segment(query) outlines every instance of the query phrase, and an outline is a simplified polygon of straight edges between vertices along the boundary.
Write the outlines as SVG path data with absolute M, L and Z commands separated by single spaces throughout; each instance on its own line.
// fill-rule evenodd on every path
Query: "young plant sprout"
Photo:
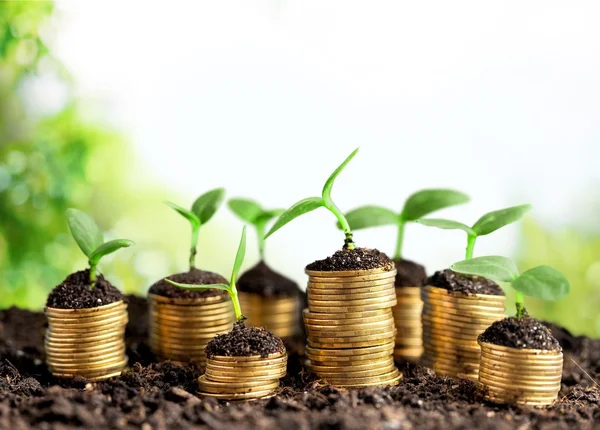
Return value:
M 337 219 L 345 235 L 344 249 L 355 249 L 352 230 L 345 216 L 335 204 L 331 197 L 331 193 L 334 182 L 338 176 L 359 151 L 359 147 L 353 151 L 335 171 L 330 176 L 327 180 L 323 188 L 321 197 L 309 197 L 298 202 L 281 214 L 275 223 L 265 237 L 267 238 L 289 222 L 301 215 L 305 214 L 321 207 L 328 209 Z
M 450 189 L 426 189 L 417 192 L 408 197 L 401 212 L 399 213 L 387 208 L 371 205 L 362 206 L 347 213 L 346 218 L 352 229 L 357 230 L 372 227 L 388 225 L 394 225 L 398 228 L 396 247 L 394 259 L 398 260 L 402 259 L 402 249 L 405 225 L 409 222 L 415 222 L 424 216 L 441 209 L 452 206 L 467 203 L 470 199 L 466 194 Z M 338 228 L 342 226 L 338 222 Z
M 82 251 L 88 258 L 90 268 L 89 273 L 89 283 L 93 286 L 96 280 L 96 274 L 97 266 L 101 258 L 122 248 L 131 246 L 134 242 L 127 239 L 116 239 L 105 242 L 103 234 L 99 227 L 90 216 L 79 210 L 71 208 L 66 210 L 66 215 L 70 231 L 74 239 Z
M 487 235 L 507 225 L 517 221 L 532 208 L 530 204 L 526 204 L 507 208 L 487 213 L 480 218 L 470 227 L 460 222 L 444 219 L 420 219 L 416 221 L 423 225 L 452 230 L 464 230 L 467 234 L 466 259 L 472 259 L 473 252 L 476 239 L 480 236 Z
M 516 292 L 516 303 L 517 317 L 528 316 L 524 305 L 524 295 L 549 301 L 559 300 L 570 292 L 570 283 L 563 274 L 554 268 L 546 265 L 537 266 L 520 274 L 516 264 L 508 258 L 500 256 L 486 256 L 464 260 L 451 265 L 451 270 L 459 273 L 479 276 L 499 282 L 509 283 Z
M 189 262 L 190 270 L 195 268 L 195 258 L 197 251 L 198 234 L 200 227 L 208 222 L 212 217 L 220 206 L 224 199 L 225 191 L 222 187 L 207 192 L 196 199 L 192 206 L 191 211 L 168 201 L 163 202 L 180 214 L 190 222 L 192 230 L 190 253 Z
M 241 219 L 254 226 L 257 234 L 260 259 L 264 261 L 265 233 L 265 228 L 267 223 L 274 218 L 279 216 L 285 211 L 280 209 L 266 210 L 261 207 L 258 203 L 249 199 L 235 198 L 229 200 L 228 205 L 233 212 Z
M 236 321 L 242 321 L 244 317 L 242 313 L 236 286 L 236 282 L 240 269 L 245 257 L 246 243 L 246 226 L 244 226 L 236 256 L 229 285 L 225 284 L 208 284 L 204 285 L 192 284 L 181 284 L 165 278 L 165 281 L 175 286 L 183 289 L 192 290 L 219 289 L 227 292 L 232 300 L 236 317 Z

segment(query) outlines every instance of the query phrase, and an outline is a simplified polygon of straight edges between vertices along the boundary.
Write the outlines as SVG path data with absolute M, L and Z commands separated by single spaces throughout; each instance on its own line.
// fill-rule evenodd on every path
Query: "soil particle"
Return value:
M 98 274 L 94 285 L 90 287 L 89 276 L 89 269 L 76 272 L 70 275 L 59 285 L 54 288 L 48 296 L 46 306 L 61 309 L 80 309 L 91 308 L 105 305 L 116 302 L 124 298 L 122 293 L 105 279 L 102 274 Z
M 190 299 L 220 296 L 224 296 L 228 294 L 221 290 L 214 289 L 200 290 L 188 290 L 180 288 L 168 283 L 162 278 L 150 287 L 149 292 L 150 293 L 170 298 L 186 298 Z M 228 281 L 220 275 L 212 272 L 204 271 L 194 268 L 189 271 L 168 276 L 167 279 L 180 283 L 189 284 L 196 284 L 201 285 L 223 283 L 228 284 Z
M 395 265 L 397 272 L 395 280 L 395 287 L 422 287 L 427 280 L 427 276 L 425 268 L 421 265 L 409 260 L 394 260 Z
M 520 349 L 536 349 L 556 351 L 562 351 L 560 344 L 548 328 L 534 318 L 526 317 L 520 318 L 510 317 L 495 322 L 482 333 L 478 338 L 479 341 Z
M 244 273 L 239 279 L 237 283 L 237 287 L 239 291 L 256 294 L 265 297 L 290 297 L 299 296 L 301 292 L 298 285 L 290 279 L 271 269 L 265 262 L 262 261 Z
M 338 250 L 334 255 L 322 260 L 318 260 L 308 265 L 305 269 L 317 271 L 342 271 L 359 270 L 382 269 L 389 271 L 394 270 L 394 263 L 386 254 L 381 252 L 376 249 L 360 248 L 356 248 L 351 250 L 347 249 Z
M 448 291 L 475 294 L 497 295 L 501 296 L 505 295 L 499 285 L 492 281 L 482 277 L 460 274 L 448 269 L 441 271 L 438 271 L 427 280 L 427 285 L 435 287 L 447 289 Z
M 209 342 L 205 349 L 208 358 L 216 355 L 223 356 L 241 356 L 260 355 L 264 357 L 274 353 L 286 351 L 283 342 L 264 328 L 248 327 L 242 321 L 235 323 L 232 331 L 224 334 L 218 335 Z

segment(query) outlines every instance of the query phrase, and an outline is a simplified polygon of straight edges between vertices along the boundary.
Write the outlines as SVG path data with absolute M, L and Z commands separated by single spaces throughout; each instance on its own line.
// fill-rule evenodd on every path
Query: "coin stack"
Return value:
M 544 406 L 552 404 L 556 400 L 561 387 L 561 382 L 563 363 L 563 352 L 534 349 L 519 349 L 481 342 L 481 361 L 479 373 L 479 382 L 484 386 L 484 396 L 487 400 L 503 404 L 520 404 L 534 406 Z
M 395 287 L 397 304 L 392 310 L 397 331 L 395 343 L 394 357 L 398 360 L 417 361 L 423 353 L 423 342 L 422 338 L 423 330 L 421 316 L 423 306 L 420 287 Z
M 489 327 L 492 323 L 505 317 L 505 296 L 495 295 L 471 294 L 459 292 L 452 292 L 442 288 L 427 286 L 422 288 L 422 294 L 424 305 L 422 317 L 424 349 L 422 364 L 433 369 L 440 374 L 453 377 L 460 376 L 477 381 L 478 375 L 481 350 L 477 340 L 478 336 Z
M 206 356 L 204 350 L 208 342 L 218 334 L 225 333 L 231 331 L 235 318 L 232 303 L 228 296 L 224 295 L 193 299 L 169 298 L 149 293 L 150 323 L 150 348 L 159 359 L 170 360 L 181 363 L 194 362 L 203 367 L 206 363 Z
M 287 359 L 287 353 L 273 353 L 264 358 L 259 355 L 251 356 L 213 356 L 207 359 L 206 373 L 199 377 L 199 395 L 226 400 L 253 400 L 273 395 L 279 386 L 280 379 L 286 375 Z
M 299 333 L 299 316 L 300 302 L 298 296 L 288 297 L 265 297 L 251 293 L 239 292 L 239 298 L 241 307 L 244 311 L 244 315 L 247 317 L 246 324 L 250 326 L 266 328 L 277 337 L 284 338 L 290 338 Z
M 307 364 L 307 369 L 330 383 L 342 387 L 356 387 L 397 384 L 402 376 L 394 365 L 393 355 L 396 332 L 391 308 L 396 304 L 396 295 L 394 289 L 396 270 L 373 269 L 356 271 L 317 271 L 305 270 L 309 277 L 308 286 L 308 307 L 303 313 L 307 336 L 306 354 L 309 360 Z
M 120 375 L 127 362 L 127 357 L 125 353 L 124 332 L 128 321 L 127 305 L 121 300 L 110 304 L 93 308 L 75 309 L 44 308 L 48 324 L 45 339 L 46 362 L 52 374 L 58 377 L 84 377 L 93 381 L 101 380 Z

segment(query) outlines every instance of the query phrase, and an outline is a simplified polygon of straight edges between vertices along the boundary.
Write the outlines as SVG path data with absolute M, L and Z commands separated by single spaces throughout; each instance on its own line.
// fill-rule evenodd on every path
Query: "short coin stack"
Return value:
M 239 298 L 241 307 L 244 311 L 244 315 L 247 317 L 246 324 L 250 326 L 266 328 L 277 337 L 284 338 L 290 338 L 299 332 L 300 299 L 296 296 L 288 297 L 265 297 L 251 293 L 239 292 Z
M 399 360 L 417 361 L 423 353 L 423 342 L 422 338 L 423 330 L 421 316 L 423 306 L 420 287 L 395 287 L 397 303 L 392 310 L 397 331 L 395 344 L 394 357 Z
M 46 361 L 50 370 L 54 376 L 71 378 L 79 376 L 94 381 L 102 380 L 119 375 L 128 362 L 125 353 L 124 332 L 128 320 L 127 305 L 121 300 L 110 304 L 93 308 L 75 309 L 44 308 L 48 324 L 45 340 Z
M 396 295 L 394 289 L 396 270 L 373 269 L 354 271 L 317 271 L 305 270 L 309 277 L 308 286 L 308 308 L 303 313 L 307 336 L 306 354 L 309 360 L 307 366 L 309 370 L 328 382 L 339 387 L 355 387 L 397 384 L 402 376 L 394 365 L 393 354 L 396 332 L 391 309 L 396 303 Z
M 203 366 L 206 364 L 206 356 L 204 350 L 208 342 L 218 334 L 225 333 L 231 331 L 235 318 L 232 303 L 228 296 L 222 295 L 203 298 L 186 299 L 178 298 L 169 298 L 150 293 L 149 297 L 150 319 L 150 345 L 152 350 L 159 358 L 184 363 L 191 361 Z
M 470 294 L 459 292 L 452 292 L 442 288 L 427 286 L 422 289 L 424 306 L 422 315 L 424 348 L 422 364 L 433 369 L 440 374 L 454 377 L 461 376 L 477 381 L 478 375 L 481 350 L 477 341 L 478 336 L 489 327 L 492 323 L 505 317 L 505 296 L 497 295 Z
M 268 355 L 267 357 L 256 356 L 213 356 L 207 359 L 206 372 L 199 379 L 199 395 L 226 400 L 253 400 L 273 395 L 279 386 L 280 378 L 286 375 L 287 361 L 287 354 L 283 352 Z
M 520 349 L 480 342 L 481 350 L 481 361 L 479 373 L 479 382 L 484 386 L 484 396 L 487 400 L 503 404 L 520 404 L 534 406 L 544 406 L 552 404 L 556 400 L 561 387 L 561 382 L 563 363 L 563 352 L 534 349 Z

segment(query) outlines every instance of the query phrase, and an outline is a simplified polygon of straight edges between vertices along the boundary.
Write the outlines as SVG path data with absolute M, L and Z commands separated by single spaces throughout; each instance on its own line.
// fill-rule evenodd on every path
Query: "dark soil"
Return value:
M 390 271 L 394 269 L 394 262 L 385 254 L 375 249 L 361 248 L 356 248 L 352 250 L 344 249 L 337 251 L 334 255 L 322 260 L 318 260 L 308 265 L 305 269 L 317 271 L 343 271 L 358 270 L 383 269 Z
M 395 265 L 397 272 L 395 280 L 395 287 L 420 287 L 424 286 L 427 280 L 427 276 L 425 268 L 421 265 L 409 260 L 394 260 Z
M 505 295 L 503 291 L 498 284 L 488 279 L 482 277 L 460 274 L 449 269 L 438 271 L 427 280 L 427 285 L 435 287 L 447 289 L 448 291 L 459 292 L 474 294 L 499 295 Z
M 116 302 L 124 298 L 122 293 L 105 279 L 103 275 L 98 274 L 95 284 L 91 286 L 89 280 L 89 268 L 69 275 L 62 283 L 54 288 L 48 296 L 46 306 L 49 307 L 63 309 L 80 309 L 91 308 L 105 305 Z
M 56 429 L 83 428 L 89 429 L 229 429 L 417 429 L 588 429 L 597 428 L 600 417 L 600 389 L 575 365 L 574 361 L 597 380 L 600 376 L 600 341 L 572 335 L 565 329 L 552 325 L 547 325 L 563 347 L 565 355 L 562 386 L 557 403 L 546 409 L 500 406 L 482 402 L 475 385 L 465 380 L 440 377 L 430 370 L 413 364 L 399 364 L 405 376 L 399 386 L 344 391 L 320 383 L 302 369 L 297 347 L 304 342 L 300 339 L 288 343 L 288 376 L 282 379 L 282 390 L 273 398 L 247 403 L 230 403 L 196 397 L 198 368 L 192 365 L 180 366 L 168 362 L 156 363 L 147 346 L 147 318 L 143 309 L 144 299 L 129 297 L 128 301 L 131 310 L 127 338 L 130 367 L 122 376 L 99 383 L 89 383 L 83 379 L 62 381 L 51 376 L 42 360 L 44 314 L 12 309 L 0 311 L 0 429 Z
M 170 298 L 184 298 L 192 299 L 218 296 L 228 294 L 224 291 L 215 289 L 197 290 L 189 290 L 177 287 L 170 284 L 163 279 L 161 279 L 151 286 L 149 290 L 150 293 Z M 189 271 L 168 276 L 167 278 L 175 282 L 186 284 L 194 284 L 201 285 L 223 283 L 228 284 L 229 282 L 225 278 L 218 274 L 212 272 L 204 271 L 194 268 Z
M 244 273 L 239 279 L 237 283 L 237 287 L 239 291 L 256 294 L 265 297 L 293 297 L 300 296 L 301 291 L 297 283 L 290 279 L 271 269 L 265 262 L 262 261 Z
M 495 322 L 478 337 L 480 341 L 508 347 L 523 349 L 536 349 L 556 351 L 560 351 L 561 347 L 558 341 L 547 327 L 533 318 L 527 317 L 520 318 L 510 317 L 499 321 Z
M 207 357 L 218 356 L 241 356 L 260 355 L 264 358 L 270 354 L 286 351 L 282 341 L 264 328 L 248 327 L 242 321 L 235 323 L 231 332 L 218 335 L 209 342 L 205 349 Z

